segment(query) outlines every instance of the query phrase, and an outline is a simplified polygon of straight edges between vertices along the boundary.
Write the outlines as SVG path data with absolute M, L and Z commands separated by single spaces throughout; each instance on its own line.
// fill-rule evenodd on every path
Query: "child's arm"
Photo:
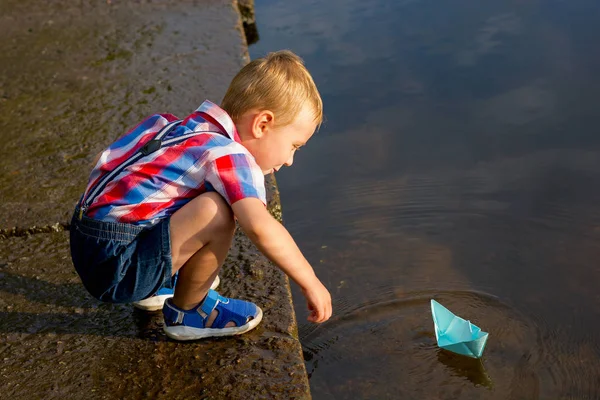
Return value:
M 255 198 L 245 198 L 234 203 L 232 209 L 242 229 L 263 254 L 273 262 L 300 286 L 306 298 L 311 315 L 307 319 L 312 322 L 324 322 L 332 315 L 331 297 L 328 291 L 316 276 L 312 268 L 299 249 L 286 228 L 270 215 L 261 201 Z

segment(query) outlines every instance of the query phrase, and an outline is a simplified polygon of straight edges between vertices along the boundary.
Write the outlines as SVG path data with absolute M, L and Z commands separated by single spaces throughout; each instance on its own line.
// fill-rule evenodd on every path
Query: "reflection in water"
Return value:
M 464 377 L 477 386 L 483 386 L 492 389 L 493 387 L 493 382 L 486 372 L 483 363 L 481 359 L 474 359 L 458 355 L 442 349 L 438 353 L 438 361 L 445 365 L 455 376 Z
M 334 297 L 334 318 L 322 326 L 307 324 L 303 301 L 295 293 L 302 340 L 314 398 L 383 398 L 540 399 L 600 397 L 600 340 L 593 334 L 600 329 L 600 296 L 598 292 L 600 248 L 600 119 L 595 103 L 600 94 L 600 55 L 591 39 L 599 35 L 600 3 L 595 0 L 555 1 L 488 1 L 458 0 L 446 5 L 434 0 L 294 2 L 272 0 L 257 6 L 257 18 L 261 23 L 261 41 L 251 48 L 253 57 L 278 48 L 291 48 L 304 57 L 323 95 L 327 122 L 296 160 L 294 167 L 278 174 L 286 224 Z M 468 317 L 491 335 L 481 365 L 450 356 L 436 347 L 428 301 L 443 296 L 443 304 Z

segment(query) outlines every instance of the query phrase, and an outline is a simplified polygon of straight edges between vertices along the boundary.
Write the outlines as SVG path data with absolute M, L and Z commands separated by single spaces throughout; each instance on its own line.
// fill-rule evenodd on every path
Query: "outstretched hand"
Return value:
M 307 301 L 308 310 L 311 312 L 307 319 L 311 322 L 320 323 L 327 321 L 332 316 L 332 309 L 331 296 L 329 292 L 321 282 L 318 279 L 307 288 L 302 288 L 302 291 Z
M 274 263 L 302 288 L 310 313 L 308 318 L 309 322 L 321 323 L 329 319 L 332 313 L 331 295 L 314 273 L 313 269 L 305 258 L 289 233 L 282 224 L 271 215 L 258 198 L 247 197 L 234 203 L 232 209 L 241 227 L 246 234 L 265 256 Z

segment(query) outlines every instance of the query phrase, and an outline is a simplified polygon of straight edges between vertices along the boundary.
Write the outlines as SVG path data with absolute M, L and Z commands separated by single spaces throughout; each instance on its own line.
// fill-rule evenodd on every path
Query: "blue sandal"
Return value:
M 172 299 L 167 299 L 163 306 L 164 330 L 168 337 L 177 340 L 194 340 L 209 337 L 238 335 L 249 331 L 254 328 L 261 322 L 263 313 L 261 309 L 253 303 L 241 300 L 227 298 L 220 295 L 215 291 L 210 289 L 204 301 L 191 310 L 182 310 L 172 304 Z M 207 320 L 214 309 L 218 310 L 218 315 L 213 322 L 210 328 L 205 327 Z M 230 322 L 235 322 L 236 327 L 224 327 Z

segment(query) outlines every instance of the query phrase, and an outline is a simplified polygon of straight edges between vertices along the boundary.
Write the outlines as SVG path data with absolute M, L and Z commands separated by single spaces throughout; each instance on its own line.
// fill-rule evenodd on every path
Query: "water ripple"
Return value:
M 412 397 L 420 391 L 431 394 L 426 388 L 440 388 L 450 385 L 466 395 L 474 388 L 482 387 L 490 391 L 493 398 L 551 398 L 552 394 L 561 393 L 578 398 L 588 398 L 598 391 L 597 374 L 600 364 L 600 349 L 591 334 L 573 342 L 566 330 L 556 329 L 538 316 L 532 317 L 527 310 L 520 310 L 489 293 L 469 290 L 423 290 L 398 294 L 402 290 L 388 286 L 375 288 L 363 294 L 368 298 L 362 301 L 349 297 L 337 299 L 334 305 L 337 315 L 324 325 L 300 324 L 299 331 L 309 374 L 312 380 L 319 381 L 319 371 L 335 370 L 340 380 L 354 380 L 359 375 L 367 380 L 376 378 L 377 374 L 389 375 L 391 370 L 401 374 L 401 378 L 385 377 L 386 384 Z M 452 354 L 437 348 L 429 306 L 430 298 L 436 299 L 458 314 L 471 321 L 490 333 L 490 338 L 482 360 L 474 360 Z M 378 364 L 377 373 L 371 369 Z

